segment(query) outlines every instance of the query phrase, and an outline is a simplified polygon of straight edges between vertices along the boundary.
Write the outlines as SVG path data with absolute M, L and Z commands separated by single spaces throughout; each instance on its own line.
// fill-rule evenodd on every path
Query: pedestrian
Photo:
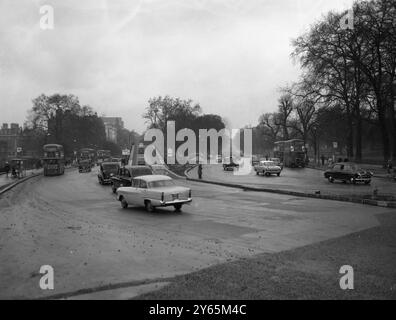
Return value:
M 202 164 L 199 164 L 198 167 L 198 176 L 201 181 L 202 178 Z
M 321 160 L 322 166 L 324 166 L 325 158 L 325 157 L 322 153 Z
M 6 175 L 7 179 L 9 174 L 10 168 L 10 166 L 8 162 L 6 162 L 5 165 L 4 169 L 5 168 Z
M 16 170 L 15 166 L 12 166 L 11 171 L 11 176 L 12 178 L 16 178 Z
M 393 167 L 393 165 L 391 159 L 389 159 L 387 163 L 387 170 L 388 174 L 390 174 Z

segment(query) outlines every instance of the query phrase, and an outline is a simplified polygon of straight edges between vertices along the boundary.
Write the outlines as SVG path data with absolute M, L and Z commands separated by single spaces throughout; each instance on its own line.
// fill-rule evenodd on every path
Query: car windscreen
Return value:
M 118 165 L 114 164 L 105 164 L 107 165 L 102 165 L 103 170 L 107 172 L 116 173 L 118 169 Z
M 270 161 L 265 161 L 261 162 L 262 165 L 269 166 L 275 166 L 276 164 L 274 162 Z
M 147 168 L 135 168 L 133 169 L 132 170 L 132 174 L 134 177 L 148 175 L 152 175 L 152 173 L 151 169 Z
M 171 180 L 160 180 L 156 181 L 153 181 L 148 183 L 148 187 L 151 188 L 159 188 L 163 187 L 174 186 L 174 182 Z
M 46 165 L 47 164 L 52 164 L 50 165 L 57 164 L 58 164 L 58 160 L 56 159 L 49 159 L 45 160 Z

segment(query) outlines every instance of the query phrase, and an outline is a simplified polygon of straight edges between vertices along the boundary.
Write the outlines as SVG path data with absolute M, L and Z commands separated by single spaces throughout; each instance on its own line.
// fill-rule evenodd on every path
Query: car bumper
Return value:
M 282 170 L 269 170 L 261 169 L 257 168 L 259 169 L 255 169 L 255 171 L 262 172 L 262 173 L 275 174 L 281 173 Z
M 371 177 L 358 177 L 354 179 L 356 180 L 354 181 L 359 182 L 366 182 L 371 181 Z
M 188 204 L 192 202 L 192 198 L 188 198 L 188 199 L 179 200 L 167 201 L 154 200 L 150 200 L 153 206 L 158 207 L 163 207 L 172 206 L 180 204 Z

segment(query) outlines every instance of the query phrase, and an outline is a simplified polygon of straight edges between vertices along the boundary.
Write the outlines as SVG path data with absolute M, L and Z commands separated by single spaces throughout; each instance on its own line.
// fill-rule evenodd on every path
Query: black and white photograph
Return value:
M 396 300 L 396 0 L 0 0 L 0 300 L 129 300 L 146 303 L 141 318 L 246 318 L 251 315 L 250 301 L 263 300 Z

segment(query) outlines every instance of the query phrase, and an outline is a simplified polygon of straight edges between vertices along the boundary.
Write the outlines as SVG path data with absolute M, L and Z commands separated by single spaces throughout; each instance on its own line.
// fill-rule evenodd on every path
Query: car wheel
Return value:
M 182 204 L 177 204 L 175 205 L 174 206 L 176 212 L 181 212 Z
M 271 175 L 269 174 L 271 173 L 267 172 L 266 171 L 265 176 L 269 177 Z
M 367 181 L 365 181 L 365 184 L 368 185 L 371 183 L 371 180 Z
M 329 175 L 328 180 L 330 183 L 334 183 L 334 179 L 331 175 L 330 177 Z
M 256 171 L 256 175 L 259 175 L 259 173 L 260 172 Z
M 280 175 L 280 173 L 277 173 L 278 178 Z
M 121 201 L 121 205 L 123 209 L 124 209 L 128 208 L 128 204 L 126 200 L 124 200 L 126 199 L 122 197 L 120 201 Z
M 151 212 L 152 212 L 156 209 L 155 208 L 152 204 L 151 201 L 145 201 L 145 207 L 146 211 Z
M 356 179 L 355 178 L 351 178 L 350 181 L 352 184 L 356 184 Z

